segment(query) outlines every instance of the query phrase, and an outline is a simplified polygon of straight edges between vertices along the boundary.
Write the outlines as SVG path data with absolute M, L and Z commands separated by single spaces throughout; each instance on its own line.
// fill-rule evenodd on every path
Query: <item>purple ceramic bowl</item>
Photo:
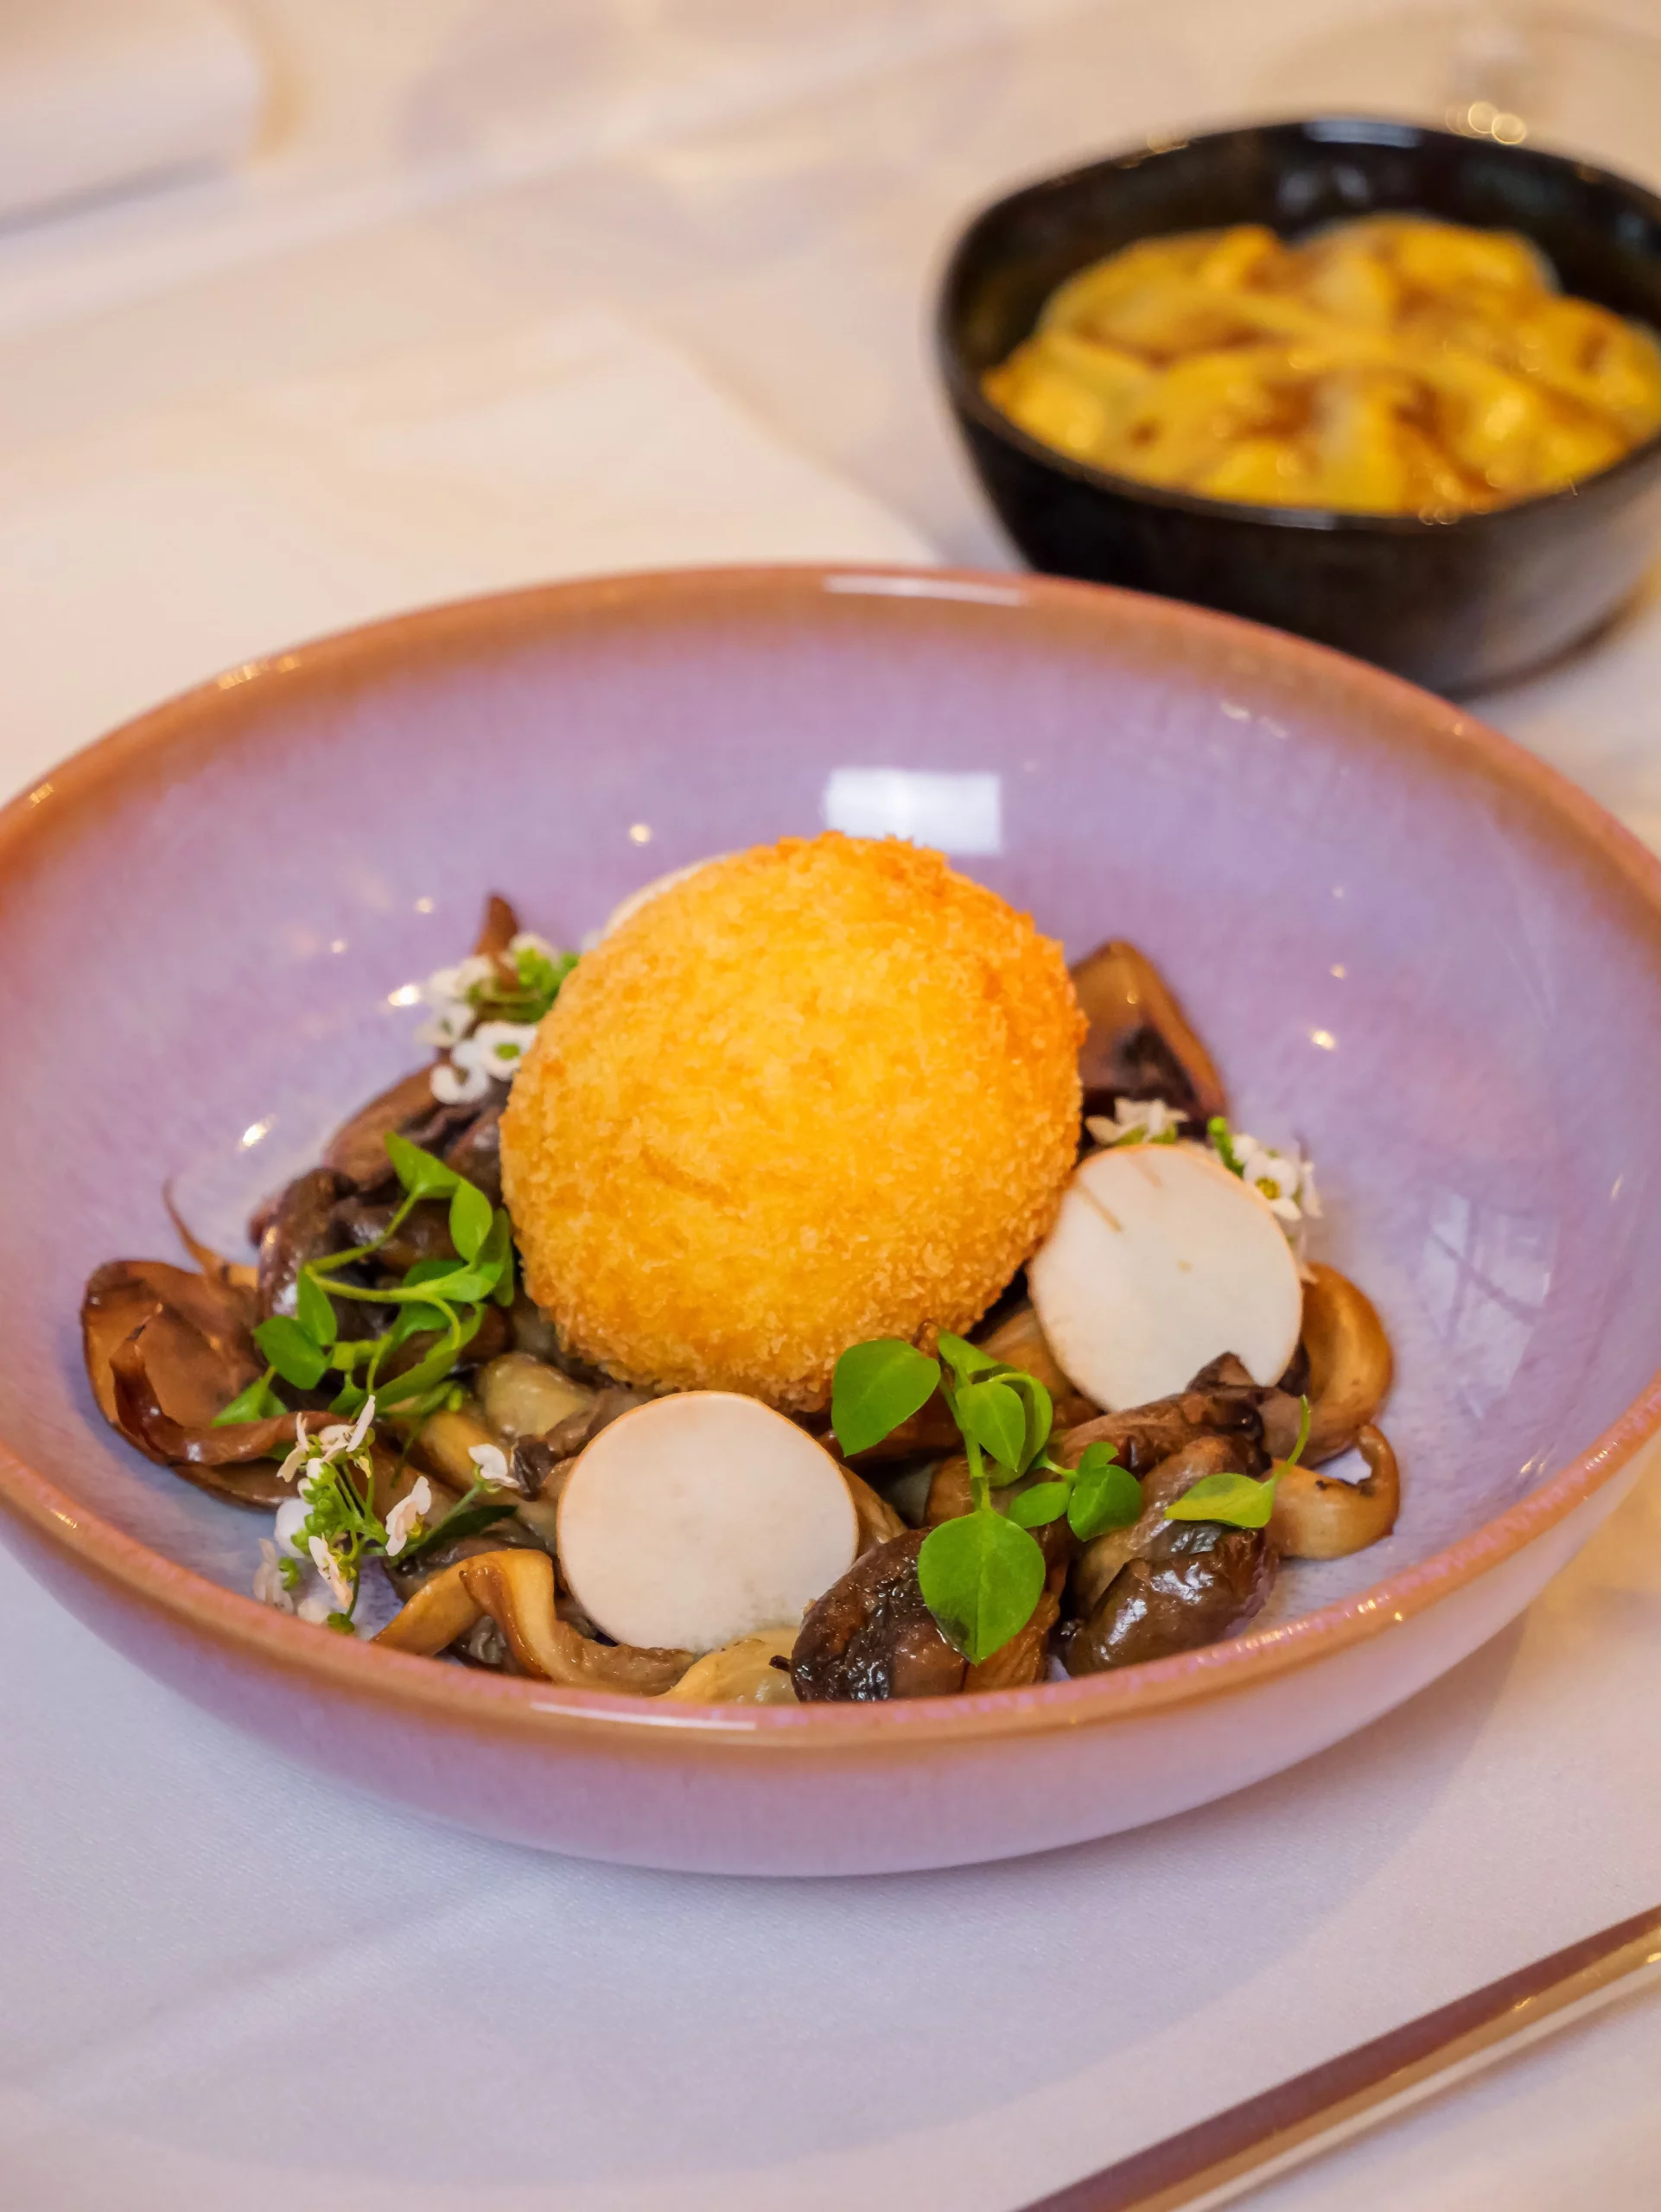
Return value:
M 1016 1853 L 1111 1832 L 1216 1797 L 1321 1749 L 1417 1690 L 1517 1614 L 1636 1478 L 1661 1423 L 1661 1174 L 1651 1130 L 1661 1081 L 1661 867 L 1585 798 L 1454 708 L 1317 647 L 1181 606 L 1047 580 L 799 569 L 625 578 L 489 599 L 375 626 L 239 671 L 115 734 L 0 814 L 0 1028 L 9 1041 L 11 1179 L 0 1240 L 12 1305 L 0 1400 L 0 1499 L 9 1541 L 74 1611 L 150 1671 L 296 1758 L 445 1819 L 550 1848 L 671 1867 L 793 1873 L 926 1867 Z M 1233 1642 L 1141 1669 L 1014 1694 L 866 1707 L 708 1708 L 570 1693 L 389 1653 L 305 1627 L 245 1596 L 263 1519 L 213 1500 L 130 1452 L 99 1419 L 81 1373 L 75 1317 L 82 1279 L 103 1258 L 169 1253 L 164 1177 L 207 1235 L 230 1236 L 248 1201 L 302 1163 L 333 1120 L 415 1058 L 399 987 L 457 955 L 487 887 L 505 890 L 550 938 L 572 943 L 628 890 L 673 865 L 826 822 L 934 841 L 1079 952 L 1109 933 L 1135 938 L 1167 969 L 1224 1068 L 1246 1127 L 1306 1141 L 1321 1166 L 1328 1214 L 1319 1249 L 1374 1294 L 1399 1354 L 1387 1424 L 1404 1464 L 1405 1510 L 1387 1542 L 1346 1561 L 1288 1567 L 1270 1614 Z

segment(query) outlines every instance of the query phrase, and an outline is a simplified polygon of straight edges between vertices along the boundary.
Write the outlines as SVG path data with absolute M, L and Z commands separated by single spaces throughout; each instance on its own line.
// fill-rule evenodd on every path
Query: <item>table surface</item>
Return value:
M 1009 1867 L 849 1885 L 699 1882 L 547 1860 L 426 1828 L 300 1776 L 171 1699 L 85 1636 L 0 1556 L 0 1713 L 8 1778 L 0 1830 L 0 2171 L 8 2212 L 172 2212 L 175 2207 L 602 2212 L 873 2203 L 1000 2212 L 1401 2018 L 1661 1898 L 1661 1491 L 1635 1497 L 1519 1624 L 1404 1710 L 1290 1776 L 1144 1834 Z M 1290 48 L 1353 13 L 1339 0 L 1211 0 L 1162 10 L 1037 0 L 664 0 L 570 8 L 557 41 L 530 0 L 247 0 L 281 93 L 257 174 L 0 237 L 0 471 L 42 438 L 74 437 L 285 377 L 353 369 L 464 328 L 488 337 L 587 301 L 618 308 L 679 344 L 756 416 L 882 500 L 952 560 L 1008 564 L 943 420 L 929 364 L 926 302 L 945 244 L 965 209 L 1014 178 L 1106 146 L 1274 103 Z M 1262 2194 L 1265 2212 L 1390 2203 L 1436 2212 L 1653 2205 L 1661 2173 L 1661 2006 L 1637 2002 Z M 1482 708 L 1661 844 L 1661 588 L 1582 654 Z M 0 736 L 0 775 L 15 786 L 48 764 L 18 736 Z

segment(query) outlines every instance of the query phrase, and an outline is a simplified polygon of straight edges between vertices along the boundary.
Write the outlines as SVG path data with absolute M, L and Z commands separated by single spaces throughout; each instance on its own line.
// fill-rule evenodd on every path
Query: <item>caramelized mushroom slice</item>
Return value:
M 668 1699 L 702 1703 L 793 1704 L 798 1701 L 787 1662 L 799 1632 L 792 1627 L 759 1630 L 701 1657 L 665 1695 Z
M 239 1504 L 276 1506 L 293 1493 L 279 1479 L 273 1455 L 283 1454 L 295 1439 L 294 1414 L 221 1427 L 188 1427 L 169 1417 L 158 1402 L 145 1365 L 144 1342 L 148 1325 L 115 1350 L 110 1363 L 117 1426 L 124 1437 L 153 1460 L 168 1465 L 197 1485 Z
M 233 1262 L 197 1238 L 188 1225 L 175 1202 L 172 1183 L 163 1185 L 162 1196 L 167 1212 L 180 1241 L 203 1275 L 213 1281 L 239 1290 L 252 1291 L 257 1284 L 257 1268 L 246 1262 Z
M 439 1105 L 431 1090 L 430 1069 L 425 1066 L 404 1077 L 363 1106 L 332 1135 L 322 1154 L 322 1166 L 334 1170 L 365 1193 L 392 1183 L 395 1178 L 385 1145 L 386 1135 L 393 1133 L 413 1137 L 417 1130 L 427 1132 L 436 1122 L 444 1129 L 459 1128 L 474 1111 L 467 1109 L 465 1116 Z
M 258 1313 L 262 1320 L 275 1314 L 294 1314 L 299 1274 L 307 1262 L 324 1256 L 337 1248 L 340 1240 L 335 1221 L 336 1203 L 349 1186 L 331 1167 L 319 1167 L 293 1179 L 284 1189 L 261 1239 L 257 1277 Z
M 1324 1560 L 1346 1556 L 1372 1545 L 1391 1531 L 1400 1509 L 1399 1472 L 1395 1453 L 1380 1429 L 1365 1423 L 1355 1441 L 1369 1471 L 1365 1479 L 1356 1484 L 1323 1475 L 1304 1464 L 1282 1468 L 1270 1526 L 1270 1537 L 1283 1556 Z
M 1089 1618 L 1074 1624 L 1064 1641 L 1063 1659 L 1073 1675 L 1142 1663 L 1218 1642 L 1260 1610 L 1273 1580 L 1277 1557 L 1264 1532 L 1202 1522 L 1166 1522 L 1142 1555 L 1130 1560 L 1114 1580 Z
M 277 1503 L 288 1493 L 277 1482 L 276 1467 L 254 1465 L 293 1440 L 293 1415 L 217 1428 L 213 1418 L 263 1368 L 249 1332 L 255 1308 L 251 1294 L 242 1285 L 211 1279 L 161 1262 L 115 1262 L 97 1269 L 86 1286 L 82 1309 L 83 1344 L 89 1380 L 105 1417 L 137 1449 L 158 1463 L 173 1465 L 200 1486 L 242 1503 Z
M 1110 1530 L 1091 1540 L 1080 1552 L 1072 1576 L 1072 1599 L 1075 1610 L 1083 1616 L 1093 1613 L 1112 1581 L 1132 1560 L 1147 1553 L 1165 1526 L 1165 1507 L 1204 1476 L 1239 1469 L 1242 1455 L 1234 1439 L 1208 1433 L 1193 1439 L 1154 1466 L 1142 1482 L 1143 1514 L 1129 1528 Z
M 1303 1459 L 1315 1465 L 1352 1447 L 1389 1392 L 1393 1373 L 1392 1350 L 1376 1311 L 1361 1289 L 1336 1270 L 1318 1262 L 1310 1267 L 1304 1293 L 1301 1343 L 1308 1362 L 1312 1427 Z
M 1055 1456 L 1067 1465 L 1076 1465 L 1087 1445 L 1098 1440 L 1111 1445 L 1123 1462 L 1138 1477 L 1202 1436 L 1224 1435 L 1231 1440 L 1239 1455 L 1232 1464 L 1254 1477 L 1266 1471 L 1270 1456 L 1265 1450 L 1263 1401 L 1270 1395 L 1253 1384 L 1201 1383 L 1198 1381 L 1188 1390 L 1122 1413 L 1102 1415 L 1065 1432 L 1054 1446 Z
M 921 1595 L 916 1565 L 926 1532 L 912 1530 L 868 1552 L 810 1609 L 793 1647 L 792 1673 L 797 1696 L 803 1701 L 873 1700 L 957 1694 L 963 1685 L 967 1662 L 940 1630 Z
M 1150 961 L 1131 944 L 1111 940 L 1075 964 L 1070 973 L 1089 1027 L 1079 1059 L 1085 1115 L 1111 1115 L 1115 1099 L 1164 1101 L 1188 1118 L 1187 1135 L 1201 1136 L 1211 1116 L 1227 1113 L 1225 1093 L 1215 1067 L 1169 988 Z
M 693 1664 L 692 1653 L 600 1644 L 581 1636 L 556 1610 L 553 1561 L 544 1553 L 526 1548 L 491 1551 L 461 1560 L 428 1583 L 374 1639 L 393 1649 L 430 1656 L 443 1650 L 487 1613 L 501 1630 L 517 1665 L 525 1674 L 565 1687 L 652 1696 L 667 1692 Z

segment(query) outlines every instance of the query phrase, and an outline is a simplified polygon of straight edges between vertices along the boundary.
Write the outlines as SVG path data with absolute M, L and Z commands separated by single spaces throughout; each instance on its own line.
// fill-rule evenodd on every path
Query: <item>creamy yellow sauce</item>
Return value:
M 986 396 L 1027 433 L 1062 452 L 1114 473 L 1222 499 L 1383 513 L 1446 513 L 1486 508 L 1556 489 L 1602 470 L 1661 428 L 1661 346 L 1650 331 L 1555 288 L 1551 270 L 1524 238 L 1412 217 L 1381 216 L 1339 226 L 1294 246 L 1257 225 L 1143 240 L 1079 271 L 1049 297 L 1033 334 L 983 379 Z

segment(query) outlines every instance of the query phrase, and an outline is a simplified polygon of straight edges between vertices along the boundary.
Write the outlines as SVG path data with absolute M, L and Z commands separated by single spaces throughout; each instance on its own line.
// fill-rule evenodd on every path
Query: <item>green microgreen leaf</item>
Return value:
M 288 1410 L 271 1387 L 269 1372 L 248 1385 L 214 1417 L 211 1426 L 224 1427 L 278 1416 Z
M 1298 1433 L 1292 1451 L 1282 1463 L 1282 1470 L 1292 1467 L 1298 1464 L 1306 1447 L 1311 1430 L 1312 1418 L 1311 1402 L 1306 1394 L 1301 1399 L 1301 1416 Z
M 1005 1367 L 998 1378 L 1022 1398 L 1025 1420 L 1025 1435 L 1019 1471 L 1025 1474 L 1038 1460 L 1049 1440 L 1053 1419 L 1053 1406 L 1048 1389 L 1035 1377 L 1022 1370 Z
M 1027 1440 L 1027 1409 L 1021 1395 L 1002 1380 L 990 1379 L 965 1383 L 953 1393 L 951 1402 L 954 1417 L 965 1437 L 973 1440 L 998 1464 L 1004 1481 L 1013 1480 L 1021 1472 Z
M 315 1387 L 328 1365 L 327 1350 L 316 1344 L 297 1319 L 285 1315 L 272 1315 L 256 1327 L 253 1333 L 258 1346 L 277 1373 L 296 1388 L 307 1391 Z
M 449 1195 L 462 1179 L 442 1160 L 394 1133 L 389 1133 L 385 1140 L 387 1152 L 400 1184 L 411 1198 L 419 1199 Z
M 851 1346 L 838 1359 L 832 1381 L 832 1427 L 843 1452 L 850 1457 L 873 1447 L 923 1408 L 936 1389 L 940 1379 L 939 1363 L 901 1338 L 879 1338 Z
M 499 1268 L 500 1272 L 491 1296 L 500 1307 L 511 1307 L 515 1297 L 515 1255 L 510 1219 L 505 1209 L 498 1209 L 493 1216 L 489 1233 L 476 1258 L 481 1269 Z
M 411 1560 L 442 1541 L 446 1543 L 480 1534 L 516 1512 L 515 1502 L 500 1498 L 470 1505 L 464 1500 L 422 1535 L 408 1543 L 399 1556 L 400 1561 Z
M 1119 1461 L 1113 1447 L 1098 1440 L 1087 1446 L 1075 1471 L 1068 1512 L 1069 1526 L 1082 1542 L 1110 1530 L 1133 1525 L 1143 1510 L 1142 1492 L 1136 1477 Z
M 1008 1507 L 1008 1516 L 1023 1528 L 1031 1529 L 1051 1523 L 1068 1510 L 1071 1486 L 1063 1480 L 1040 1483 L 1012 1497 Z
M 1203 1477 L 1165 1508 L 1168 1519 L 1196 1522 L 1214 1522 L 1246 1529 L 1263 1529 L 1271 1516 L 1278 1473 L 1259 1482 L 1238 1472 L 1225 1471 Z
M 477 1333 L 483 1316 L 476 1312 L 453 1333 L 447 1336 L 433 1351 L 404 1373 L 376 1386 L 377 1404 L 384 1408 L 399 1405 L 418 1396 L 447 1377 L 461 1353 Z
M 945 1637 L 973 1663 L 979 1663 L 997 1650 L 1029 1622 L 1043 1590 L 1047 1573 L 1042 1550 L 1026 1529 L 995 1510 L 974 1511 L 943 1523 L 930 1532 L 919 1554 L 918 1573 L 922 1596 Z
M 948 1332 L 941 1331 L 938 1332 L 938 1353 L 959 1381 L 966 1382 L 983 1375 L 1001 1371 L 1001 1363 L 978 1347 Z
M 296 1281 L 296 1319 L 301 1327 L 315 1344 L 326 1349 L 334 1344 L 339 1332 L 335 1311 L 327 1293 L 307 1268 L 302 1268 Z
M 471 1182 L 459 1179 L 452 1194 L 449 1219 L 449 1235 L 456 1250 L 462 1259 L 471 1261 L 478 1256 L 491 1231 L 494 1212 L 486 1195 Z

